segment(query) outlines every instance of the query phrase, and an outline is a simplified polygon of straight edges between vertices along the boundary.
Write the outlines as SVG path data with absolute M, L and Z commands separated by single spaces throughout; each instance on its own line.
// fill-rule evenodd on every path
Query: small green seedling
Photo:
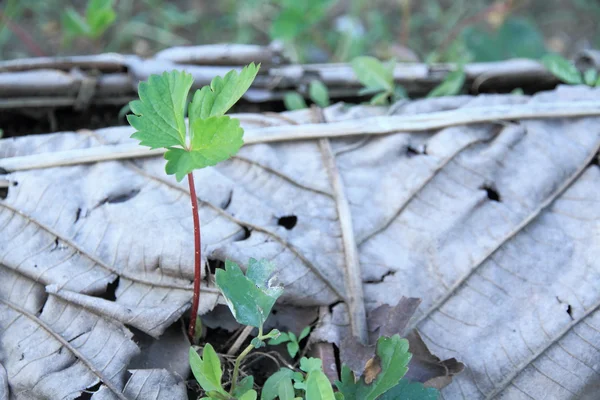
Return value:
M 196 379 L 207 395 L 203 399 L 222 400 L 254 400 L 259 396 L 253 388 L 254 377 L 250 376 L 238 381 L 241 362 L 253 349 L 265 346 L 265 340 L 271 344 L 288 342 L 288 351 L 297 353 L 299 349 L 298 342 L 309 335 L 310 328 L 306 327 L 297 338 L 292 333 L 281 333 L 277 330 L 273 330 L 267 334 L 263 334 L 263 325 L 270 313 L 273 306 L 283 291 L 282 287 L 274 284 L 276 267 L 270 261 L 250 259 L 245 275 L 237 264 L 229 260 L 225 261 L 225 269 L 216 270 L 216 283 L 233 315 L 239 323 L 258 328 L 258 334 L 236 359 L 229 390 L 223 387 L 222 380 L 223 373 L 219 357 L 210 344 L 205 345 L 201 357 L 194 348 L 190 349 L 189 355 L 191 368 Z M 411 357 L 407 340 L 395 335 L 391 337 L 380 337 L 377 342 L 374 357 L 367 362 L 363 375 L 358 381 L 349 367 L 343 366 L 341 381 L 336 383 L 337 393 L 322 369 L 322 361 L 317 358 L 301 357 L 299 371 L 286 368 L 282 368 L 267 379 L 262 388 L 261 400 L 373 400 L 413 399 L 418 400 L 437 400 L 439 393 L 436 389 L 424 387 L 422 383 L 412 383 L 403 378 L 407 371 Z M 290 343 L 296 343 L 295 347 L 290 350 Z
M 301 332 L 299 336 L 297 336 L 292 332 L 287 333 L 283 332 L 276 338 L 272 339 L 267 343 L 270 345 L 276 345 L 280 344 L 287 343 L 286 347 L 290 357 L 295 358 L 299 351 L 300 347 L 299 343 L 310 333 L 310 327 L 306 326 Z
M 449 73 L 443 81 L 430 92 L 428 93 L 427 97 L 430 98 L 435 97 L 450 96 L 454 96 L 458 94 L 462 91 L 466 79 L 466 75 L 462 65 L 459 65 L 455 70 Z
M 358 95 L 373 95 L 370 104 L 375 105 L 388 105 L 391 98 L 394 101 L 408 97 L 405 90 L 402 86 L 394 84 L 394 71 L 395 61 L 393 60 L 383 63 L 374 57 L 366 56 L 361 56 L 352 60 L 351 64 L 354 72 L 357 78 L 364 86 Z
M 267 334 L 263 334 L 263 325 L 277 299 L 283 293 L 283 288 L 274 284 L 275 265 L 266 260 L 260 260 L 250 259 L 245 275 L 237 264 L 229 260 L 225 261 L 225 269 L 217 269 L 216 274 L 216 282 L 234 317 L 239 323 L 258 328 L 258 334 L 235 360 L 229 392 L 225 391 L 221 384 L 222 372 L 220 362 L 217 355 L 208 343 L 204 348 L 202 359 L 192 347 L 190 351 L 190 364 L 196 380 L 207 394 L 209 399 L 228 399 L 251 400 L 256 399 L 256 393 L 253 389 L 253 377 L 247 377 L 238 382 L 240 366 L 244 358 L 255 348 L 265 347 L 265 340 L 276 338 L 281 333 L 277 330 L 273 330 Z
M 568 60 L 557 54 L 548 54 L 542 58 L 542 62 L 546 69 L 563 82 L 572 85 L 577 85 L 584 84 L 591 87 L 596 87 L 600 86 L 600 79 L 597 70 L 591 68 L 587 70 L 582 74 L 577 68 L 577 67 Z
M 330 101 L 328 89 L 321 81 L 314 80 L 310 82 L 308 93 L 310 98 L 317 106 L 324 108 L 330 106 Z M 284 104 L 287 110 L 296 110 L 309 108 L 302 95 L 297 92 L 289 91 L 284 96 Z
M 128 122 L 136 131 L 131 137 L 139 140 L 141 145 L 150 147 L 151 149 L 162 148 L 166 149 L 164 157 L 167 161 L 165 169 L 167 174 L 175 176 L 179 182 L 187 175 L 190 192 L 194 227 L 195 250 L 194 291 L 188 332 L 190 339 L 194 342 L 196 338 L 196 323 L 200 294 L 201 268 L 201 238 L 198 205 L 193 173 L 194 170 L 215 165 L 237 153 L 243 144 L 243 132 L 239 120 L 224 115 L 242 96 L 251 85 L 260 67 L 252 63 L 239 72 L 232 70 L 223 77 L 215 77 L 209 86 L 205 86 L 195 92 L 192 101 L 188 105 L 188 94 L 193 83 L 193 77 L 189 73 L 177 71 L 165 72 L 161 75 L 151 75 L 147 82 L 140 82 L 138 90 L 140 99 L 130 102 L 130 108 L 134 115 L 127 115 Z M 188 109 L 189 127 L 183 116 Z
M 65 42 L 69 42 L 73 37 L 83 36 L 92 39 L 97 39 L 111 26 L 116 18 L 116 14 L 113 7 L 114 0 L 90 0 L 86 8 L 85 17 L 82 17 L 74 8 L 70 7 L 62 14 L 62 23 L 64 31 Z

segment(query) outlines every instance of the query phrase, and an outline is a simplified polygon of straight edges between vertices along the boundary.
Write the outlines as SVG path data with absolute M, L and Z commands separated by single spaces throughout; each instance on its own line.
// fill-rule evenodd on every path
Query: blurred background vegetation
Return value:
M 382 59 L 394 58 L 400 61 L 449 62 L 493 61 L 515 57 L 539 58 L 548 52 L 560 53 L 568 57 L 580 50 L 600 46 L 600 2 L 593 0 L 305 0 L 89 0 L 76 1 L 54 0 L 0 0 L 0 59 L 8 59 L 47 55 L 67 55 L 115 52 L 149 56 L 166 47 L 214 43 L 241 43 L 264 44 L 279 41 L 293 61 L 315 63 L 348 61 L 359 55 L 372 55 Z M 95 8 L 88 11 L 91 2 Z

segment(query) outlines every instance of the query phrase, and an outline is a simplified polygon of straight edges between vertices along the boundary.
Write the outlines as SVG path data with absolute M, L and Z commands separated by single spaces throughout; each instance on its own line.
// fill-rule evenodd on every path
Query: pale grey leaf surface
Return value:
M 0 364 L 0 400 L 8 400 L 9 398 L 9 393 L 8 378 L 6 370 L 2 364 Z
M 403 295 L 423 298 L 414 322 L 432 351 L 442 359 L 454 357 L 468 366 L 442 394 L 447 398 L 549 398 L 567 399 L 593 392 L 600 363 L 599 324 L 595 313 L 600 297 L 598 293 L 598 193 L 600 181 L 598 166 L 590 163 L 600 147 L 600 118 L 584 117 L 514 121 L 457 126 L 426 132 L 330 140 L 352 216 L 352 224 L 361 262 L 367 310 L 397 302 Z M 0 202 L 0 250 L 0 297 L 35 315 L 51 300 L 92 315 L 113 327 L 133 326 L 156 338 L 189 307 L 193 274 L 192 225 L 187 185 L 164 175 L 164 159 L 152 158 L 8 173 L 4 178 L 19 184 L 9 188 L 8 197 Z M 317 140 L 248 145 L 233 160 L 196 172 L 205 259 L 230 259 L 244 266 L 250 257 L 271 259 L 279 268 L 279 279 L 286 288 L 282 302 L 297 306 L 330 305 L 348 295 L 344 287 L 344 251 L 335 198 Z M 561 101 L 600 101 L 599 90 L 563 87 L 534 97 L 498 95 L 433 99 L 402 103 L 390 109 L 397 114 L 414 115 L 456 109 L 468 114 L 484 113 L 487 106 Z M 0 140 L 0 157 L 14 157 L 131 141 L 129 128 L 109 129 Z M 277 116 L 241 116 L 244 127 L 314 123 L 320 121 L 312 110 L 304 110 Z M 379 109 L 337 107 L 324 110 L 325 121 L 347 120 L 383 112 Z M 211 282 L 205 280 L 201 313 L 212 309 L 218 300 Z M 314 335 L 337 341 L 337 327 L 348 321 L 332 319 Z M 6 367 L 12 396 L 14 368 L 13 354 L 0 351 L 0 362 Z M 38 385 L 15 381 L 23 391 Z M 158 369 L 143 376 L 159 379 Z M 109 394 L 104 386 L 95 396 Z M 153 394 L 151 385 L 140 392 Z M 510 344 L 509 358 L 502 349 Z

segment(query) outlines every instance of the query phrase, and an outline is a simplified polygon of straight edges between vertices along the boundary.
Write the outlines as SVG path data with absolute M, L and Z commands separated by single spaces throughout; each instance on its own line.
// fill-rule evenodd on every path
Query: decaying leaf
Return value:
M 367 312 L 382 304 L 397 305 L 402 295 L 423 299 L 408 329 L 417 327 L 428 348 L 442 359 L 457 358 L 468 367 L 442 390 L 445 398 L 589 398 L 596 393 L 600 319 L 599 229 L 600 171 L 594 160 L 600 146 L 599 118 L 573 112 L 582 103 L 589 109 L 600 102 L 599 90 L 581 87 L 560 87 L 555 91 L 529 96 L 493 95 L 419 100 L 392 107 L 393 116 L 365 120 L 382 109 L 331 107 L 323 111 L 324 121 L 308 109 L 277 116 L 240 115 L 247 143 L 231 161 L 195 172 L 203 230 L 203 253 L 211 263 L 228 259 L 245 266 L 249 258 L 267 258 L 279 266 L 279 279 L 286 289 L 281 301 L 296 306 L 328 306 L 350 297 L 345 288 L 345 253 L 343 235 L 352 235 L 358 248 Z M 187 187 L 164 175 L 164 160 L 159 157 L 26 169 L 31 161 L 61 160 L 104 145 L 134 145 L 129 127 L 2 139 L 0 143 L 0 167 L 8 171 L 0 177 L 12 183 L 0 200 L 0 324 L 15 319 L 39 335 L 46 331 L 40 321 L 59 304 L 97 319 L 100 339 L 123 337 L 125 349 L 119 350 L 123 369 L 137 349 L 128 342 L 127 325 L 157 338 L 189 308 L 193 273 L 192 228 Z M 283 131 L 320 134 L 328 124 L 294 126 L 311 123 L 351 120 L 352 137 L 329 137 L 329 141 L 352 219 L 352 232 L 342 232 L 336 200 L 318 140 L 291 140 L 276 136 Z M 44 343 L 35 342 L 40 351 L 76 362 L 71 366 L 83 370 L 58 389 L 80 391 L 103 379 L 84 364 L 84 359 L 99 372 L 103 366 L 83 356 L 77 358 L 65 349 L 58 355 L 59 344 L 85 331 L 85 325 L 70 323 L 71 332 L 52 331 Z M 0 363 L 6 368 L 10 392 L 39 391 L 58 381 L 18 372 L 20 353 L 13 351 L 23 336 L 8 328 L 0 333 Z M 211 310 L 219 300 L 211 278 L 202 283 L 201 313 Z M 346 321 L 336 321 L 324 335 L 335 339 Z M 360 136 L 360 132 L 373 126 L 391 134 Z M 568 109 L 576 117 L 546 118 Z M 94 395 L 112 391 L 108 385 Z
M 420 299 L 403 297 L 397 305 L 391 306 L 384 304 L 371 311 L 368 316 L 368 323 L 370 334 L 370 344 L 365 345 L 361 343 L 346 329 L 342 331 L 342 339 L 338 343 L 340 350 L 340 362 L 348 366 L 357 376 L 364 375 L 367 385 L 379 372 L 375 343 L 380 336 L 386 336 L 390 337 L 397 334 L 407 338 L 412 356 L 406 378 L 410 380 L 423 383 L 427 386 L 440 389 L 450 384 L 453 376 L 459 373 L 464 369 L 464 365 L 453 358 L 443 361 L 431 354 L 417 332 L 405 332 L 406 327 L 416 311 L 420 303 Z M 322 325 L 314 334 L 314 338 L 319 338 L 326 326 Z M 333 313 L 339 313 L 343 310 L 339 306 Z

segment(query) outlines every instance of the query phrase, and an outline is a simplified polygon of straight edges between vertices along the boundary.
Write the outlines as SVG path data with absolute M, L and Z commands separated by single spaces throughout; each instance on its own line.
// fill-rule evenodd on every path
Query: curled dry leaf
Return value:
M 428 348 L 442 359 L 458 358 L 468 369 L 443 390 L 444 398 L 582 398 L 596 394 L 600 320 L 598 217 L 600 194 L 600 170 L 593 162 L 600 146 L 599 118 L 591 115 L 600 101 L 600 91 L 581 87 L 559 87 L 556 91 L 529 96 L 493 95 L 419 100 L 394 107 L 393 116 L 372 120 L 360 119 L 382 111 L 335 106 L 324 110 L 324 123 L 352 119 L 353 138 L 330 137 L 330 145 L 352 220 L 352 232 L 342 231 L 330 176 L 324 165 L 322 148 L 316 139 L 281 142 L 303 132 L 326 132 L 325 125 L 293 126 L 318 121 L 309 109 L 277 116 L 241 115 L 247 144 L 233 160 L 196 172 L 201 219 L 207 223 L 203 232 L 203 253 L 212 263 L 227 258 L 244 266 L 250 257 L 271 259 L 279 268 L 278 275 L 286 289 L 281 301 L 296 306 L 329 306 L 352 295 L 345 290 L 345 237 L 353 236 L 361 269 L 366 309 L 399 302 L 401 294 L 423 300 L 408 329 L 417 327 Z M 127 333 L 129 325 L 157 338 L 187 310 L 191 296 L 192 262 L 192 222 L 188 212 L 189 194 L 185 186 L 164 175 L 164 160 L 159 157 L 59 166 L 60 160 L 106 144 L 132 144 L 130 127 L 21 137 L 0 140 L 0 167 L 8 171 L 0 178 L 12 183 L 0 200 L 0 340 L 3 348 L 14 349 L 23 335 L 4 326 L 14 320 L 49 339 L 35 347 L 51 358 L 64 357 L 83 373 L 71 376 L 68 362 L 57 374 L 70 377 L 64 390 L 80 391 L 101 379 L 87 364 L 102 372 L 100 360 L 77 356 L 58 345 L 86 332 L 86 324 L 71 322 L 69 331 L 42 328 L 45 316 L 58 306 L 98 319 L 97 329 L 86 333 L 103 341 L 120 337 L 126 350 L 105 346 L 105 354 L 123 353 L 117 369 L 126 367 L 136 348 Z M 38 373 L 20 373 L 20 351 L 0 352 L 10 391 L 40 390 L 51 381 L 43 379 L 44 360 L 28 365 Z M 202 314 L 217 304 L 217 293 L 210 280 L 204 282 L 201 310 Z M 37 161 L 56 160 L 53 167 L 27 170 L 28 155 Z M 343 321 L 334 321 L 323 335 L 336 339 Z M 363 130 L 375 126 L 389 135 L 356 136 Z M 280 129 L 288 135 L 268 144 L 264 139 Z M 578 114 L 579 103 L 588 111 Z M 108 385 L 95 395 L 111 390 Z

